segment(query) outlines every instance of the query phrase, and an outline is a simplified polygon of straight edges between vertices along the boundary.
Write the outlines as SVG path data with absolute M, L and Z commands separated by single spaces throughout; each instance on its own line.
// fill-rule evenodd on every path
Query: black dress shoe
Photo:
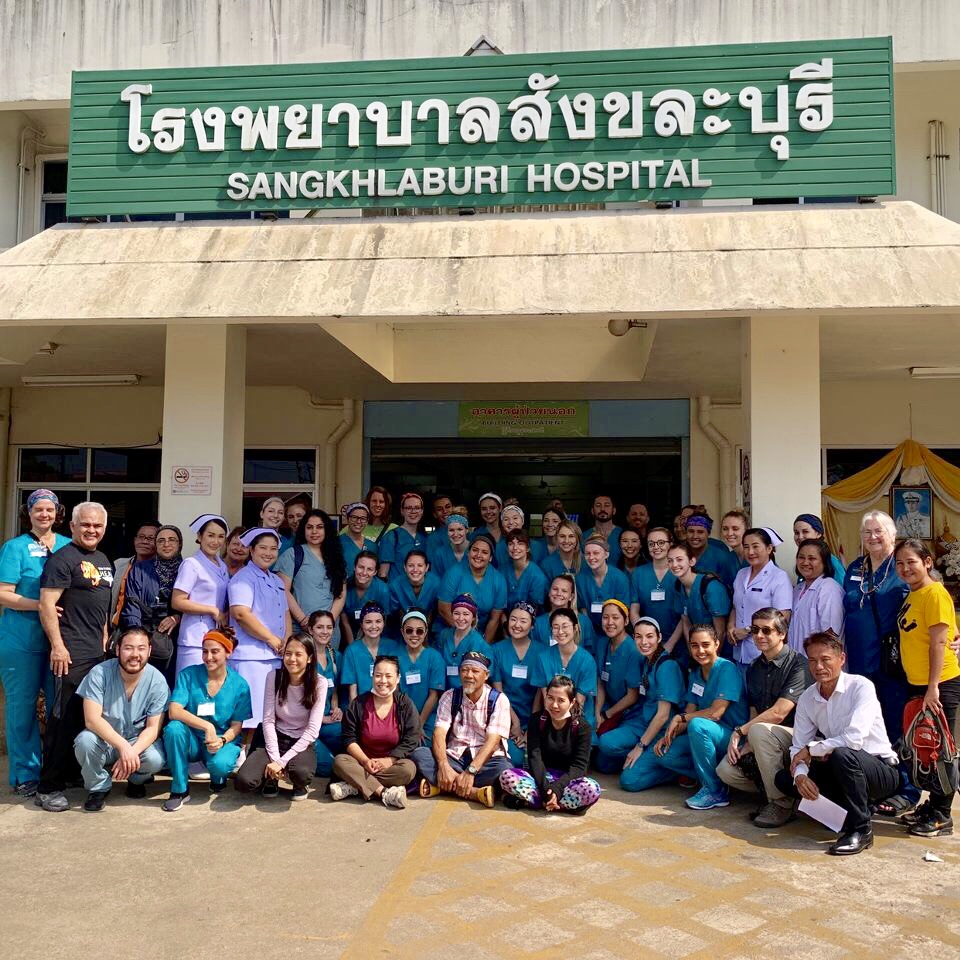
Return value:
M 828 853 L 839 856 L 853 855 L 858 854 L 872 846 L 874 838 L 872 829 L 868 827 L 864 830 L 855 830 L 842 834 L 836 842 L 828 849 Z
M 103 809 L 110 792 L 108 789 L 107 791 L 93 791 L 89 792 L 83 805 L 83 809 L 88 812 L 98 812 Z
M 144 799 L 147 793 L 145 783 L 136 783 L 128 781 L 126 788 L 126 797 L 130 799 Z

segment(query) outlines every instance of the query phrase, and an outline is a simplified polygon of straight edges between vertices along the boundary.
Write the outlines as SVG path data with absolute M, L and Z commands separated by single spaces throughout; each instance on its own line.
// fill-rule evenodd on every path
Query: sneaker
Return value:
M 70 806 L 69 802 L 65 795 L 62 791 L 54 791 L 50 793 L 42 793 L 38 791 L 34 796 L 34 801 L 35 805 L 48 812 L 63 812 L 68 810 Z
M 125 796 L 130 799 L 144 799 L 147 793 L 145 783 L 136 783 L 128 780 L 126 787 Z
M 699 783 L 694 779 L 685 775 L 680 775 L 677 781 L 678 785 L 686 789 L 695 789 Z
M 246 759 L 247 755 L 246 747 L 241 747 L 238 757 L 237 761 L 233 770 L 233 774 L 239 771 Z
M 495 793 L 493 785 L 489 785 L 476 790 L 476 801 L 488 808 L 493 808 L 495 805 Z
M 770 801 L 754 819 L 754 825 L 762 829 L 772 829 L 781 827 L 795 819 L 794 803 L 785 804 Z
M 729 794 L 726 788 L 716 792 L 712 791 L 708 788 L 702 787 L 698 792 L 684 801 L 688 808 L 696 810 L 707 810 L 720 807 L 725 807 L 729 805 Z
M 505 794 L 502 798 L 503 805 L 509 809 L 517 810 L 529 808 L 529 804 L 521 798 L 510 794 Z
M 99 812 L 105 807 L 106 800 L 109 795 L 110 791 L 90 791 L 83 805 L 83 809 L 87 812 Z
M 339 801 L 352 796 L 357 796 L 359 792 L 356 787 L 345 782 L 331 782 L 328 789 L 332 800 Z
M 14 789 L 14 793 L 21 798 L 30 798 L 35 796 L 38 791 L 39 782 L 35 779 L 18 784 Z
M 931 809 L 924 818 L 911 826 L 908 831 L 911 835 L 929 838 L 953 835 L 953 821 L 951 817 L 945 817 L 941 814 Z
M 896 819 L 896 823 L 907 826 L 912 826 L 917 823 L 927 819 L 931 812 L 931 806 L 929 800 L 925 800 L 912 810 L 902 814 Z
M 210 781 L 209 788 L 211 793 L 216 795 L 222 792 L 226 785 L 226 780 L 216 781 L 212 779 Z
M 186 804 L 190 802 L 190 794 L 171 794 L 168 800 L 163 803 L 162 808 L 163 812 L 175 812 L 179 810 Z
M 210 774 L 203 763 L 197 762 L 190 764 L 188 770 L 188 779 L 196 781 L 209 781 L 211 778 Z
M 381 795 L 381 799 L 384 806 L 400 809 L 404 809 L 406 805 L 406 791 L 404 787 L 400 786 L 392 786 L 384 789 Z
M 261 796 L 268 799 L 273 799 L 279 796 L 279 785 L 277 781 L 272 779 L 265 779 L 261 787 Z
M 308 796 L 308 789 L 301 787 L 299 788 L 294 788 L 292 792 L 291 799 L 293 801 L 305 800 Z

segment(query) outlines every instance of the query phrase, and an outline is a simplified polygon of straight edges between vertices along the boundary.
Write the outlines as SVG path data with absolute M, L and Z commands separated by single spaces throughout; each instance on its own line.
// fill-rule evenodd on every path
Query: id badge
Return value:
M 691 687 L 692 693 L 696 696 L 702 696 L 704 693 L 704 686 L 698 683 L 694 683 Z
M 206 702 L 198 704 L 197 713 L 197 717 L 212 717 L 215 713 L 215 702 Z
M 405 682 L 409 685 L 418 685 L 421 681 L 421 674 L 418 672 L 411 672 L 406 674 L 405 678 Z
M 360 619 L 362 610 L 359 609 L 354 611 L 354 618 L 359 621 Z
M 600 676 L 601 680 L 605 682 L 609 682 L 610 676 L 609 671 L 601 671 Z
M 862 582 L 863 579 L 862 576 L 855 575 L 851 575 L 850 579 L 852 583 L 853 582 Z
M 515 664 L 512 666 L 511 677 L 519 679 L 527 679 L 528 675 L 528 666 L 524 664 Z
M 552 636 L 551 635 L 549 643 L 550 647 L 558 645 L 558 643 L 557 639 Z
M 665 601 L 666 595 L 664 590 L 652 590 L 650 594 L 650 598 L 651 602 L 660 602 Z
M 446 675 L 449 677 L 455 677 L 459 675 L 459 670 L 458 666 L 454 665 L 446 665 Z
M 602 602 L 593 602 L 591 605 L 591 613 L 597 614 L 602 613 L 603 606 Z
M 369 667 L 369 673 L 370 677 L 373 677 L 374 669 L 374 665 L 372 662 Z
M 637 688 L 639 696 L 646 696 L 646 689 L 644 685 L 640 684 Z

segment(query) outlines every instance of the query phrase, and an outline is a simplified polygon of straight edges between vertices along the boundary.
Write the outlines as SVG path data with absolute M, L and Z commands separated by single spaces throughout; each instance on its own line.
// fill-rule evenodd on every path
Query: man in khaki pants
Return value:
M 788 762 L 795 706 L 802 692 L 812 682 L 805 657 L 787 645 L 787 623 L 780 611 L 773 608 L 764 608 L 755 612 L 752 619 L 751 633 L 761 655 L 747 670 L 746 683 L 751 719 L 733 730 L 726 756 L 717 767 L 717 774 L 728 786 L 748 792 L 760 792 L 766 801 L 751 818 L 756 826 L 763 828 L 780 827 L 794 817 L 795 801 L 785 796 L 775 785 L 774 776 Z

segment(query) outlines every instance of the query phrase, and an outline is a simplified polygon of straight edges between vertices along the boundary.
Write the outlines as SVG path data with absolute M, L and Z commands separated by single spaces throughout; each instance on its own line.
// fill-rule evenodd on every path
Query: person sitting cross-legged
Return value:
M 164 754 L 159 740 L 160 724 L 170 693 L 162 674 L 148 662 L 151 654 L 150 638 L 142 627 L 131 627 L 124 632 L 120 640 L 117 657 L 96 665 L 80 683 L 77 693 L 82 698 L 85 727 L 76 737 L 74 747 L 88 794 L 83 808 L 90 813 L 102 810 L 114 779 L 127 779 L 127 797 L 139 799 L 146 795 L 145 783 L 164 766 Z
M 855 855 L 872 846 L 871 806 L 895 794 L 900 783 L 896 755 L 887 736 L 880 705 L 873 682 L 863 676 L 842 672 L 846 659 L 842 642 L 831 630 L 810 635 L 804 642 L 804 648 L 815 683 L 806 689 L 797 703 L 789 766 L 775 774 L 776 785 L 786 796 L 815 800 L 822 794 L 848 811 L 839 838 L 827 851 L 834 855 Z
M 500 775 L 509 765 L 507 746 L 511 724 L 510 704 L 507 696 L 489 685 L 491 660 L 478 650 L 463 654 L 459 668 L 460 687 L 446 691 L 440 699 L 431 747 L 419 747 L 412 755 L 421 776 L 420 793 L 424 798 L 447 792 L 492 808 L 495 802 L 495 787 Z

